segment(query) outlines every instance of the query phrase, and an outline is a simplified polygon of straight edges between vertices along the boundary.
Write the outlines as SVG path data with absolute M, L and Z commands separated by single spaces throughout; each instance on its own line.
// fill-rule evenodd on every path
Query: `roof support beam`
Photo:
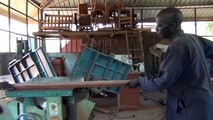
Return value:
M 9 52 L 11 52 L 11 9 L 10 8 L 11 4 L 11 0 L 8 0 L 8 20 L 9 34 Z
M 41 9 L 40 5 L 37 1 L 33 0 L 29 0 L 29 4 L 30 3 L 36 7 L 40 9 Z
M 197 23 L 199 21 L 213 21 L 213 17 L 197 17 L 196 19 Z M 138 21 L 135 22 L 155 22 L 155 18 L 144 18 L 143 21 L 138 20 Z M 190 21 L 194 22 L 192 21 L 195 21 L 195 18 L 193 17 L 185 17 L 184 20 L 184 22 Z
M 29 27 L 28 14 L 29 3 L 27 2 L 30 0 L 26 0 L 26 17 L 25 15 L 26 19 L 26 30 L 27 40 L 28 42 L 29 31 Z M 28 47 L 28 46 L 27 45 L 27 47 Z
M 180 9 L 187 9 L 202 8 L 213 8 L 213 5 L 208 4 L 196 5 L 192 4 L 190 5 L 174 5 L 174 7 L 176 7 Z M 168 7 L 167 5 L 160 5 L 158 6 L 143 6 L 137 7 L 139 6 L 134 6 L 134 9 L 138 9 L 151 10 L 158 10 Z M 77 6 L 61 6 L 61 7 L 50 5 L 52 6 L 48 6 L 49 10 L 50 8 L 53 9 L 59 9 L 63 8 L 61 9 L 73 8 L 77 8 Z M 63 2 L 67 0 L 61 0 Z M 128 7 L 130 8 L 133 6 Z M 90 5 L 89 7 L 91 7 Z
M 41 9 L 43 9 L 47 6 L 52 2 L 54 1 L 52 0 L 43 0 L 40 5 Z
M 66 0 L 57 0 L 59 1 L 51 4 L 50 4 L 47 6 L 45 7 L 47 8 L 55 6 L 63 2 L 68 1 Z

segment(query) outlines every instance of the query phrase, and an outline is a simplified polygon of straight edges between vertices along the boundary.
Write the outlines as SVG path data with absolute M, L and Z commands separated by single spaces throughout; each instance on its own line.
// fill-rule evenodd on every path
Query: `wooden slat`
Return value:
M 59 17 L 72 17 L 72 15 L 55 15 L 51 14 L 53 15 L 49 14 L 46 14 L 46 16 Z
M 71 26 L 70 28 L 72 21 L 72 15 L 51 15 L 45 14 L 45 20 L 43 21 L 44 23 L 40 28 L 43 30 L 70 30 Z
M 42 26 L 41 28 L 44 30 L 69 30 L 69 27 L 59 27 L 49 26 L 51 27 L 47 26 Z
M 108 87 L 123 86 L 129 82 L 129 80 L 112 80 L 108 81 L 92 81 L 76 82 L 52 82 L 42 83 L 38 82 L 28 83 L 22 83 L 14 84 L 15 89 L 19 90 L 30 89 L 65 89 L 82 88 L 89 88 L 104 87 Z

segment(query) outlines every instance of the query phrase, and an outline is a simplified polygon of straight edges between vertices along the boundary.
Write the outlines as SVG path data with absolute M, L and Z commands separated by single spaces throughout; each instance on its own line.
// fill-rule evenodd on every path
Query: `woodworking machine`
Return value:
M 41 48 L 27 54 L 18 60 L 14 60 L 9 63 L 9 67 L 8 69 L 12 77 L 12 80 L 17 84 L 14 84 L 15 88 L 15 91 L 7 91 L 5 95 L 6 95 L 6 99 L 1 99 L 0 104 L 2 105 L 3 111 L 0 115 L 0 120 L 68 120 L 92 120 L 94 117 L 93 112 L 92 112 L 95 105 L 96 104 L 89 99 L 89 93 L 92 92 L 106 96 L 105 94 L 100 91 L 105 90 L 116 93 L 119 89 L 119 87 L 125 85 L 129 80 L 123 80 L 126 76 L 131 66 L 127 64 L 115 59 L 111 56 L 105 55 L 94 50 L 89 48 L 84 48 L 81 53 L 76 60 L 71 72 L 69 70 L 68 72 L 71 77 L 57 77 L 53 67 L 51 63 L 46 55 Z M 8 99 L 7 98 L 12 98 L 12 100 Z
M 95 103 L 89 100 L 88 88 L 106 87 L 113 86 L 122 86 L 126 84 L 129 80 L 115 81 L 83 81 L 83 78 L 55 77 L 48 77 L 46 78 L 35 78 L 28 82 L 24 83 L 14 84 L 16 90 L 12 91 L 7 91 L 5 96 L 12 98 L 16 98 L 11 101 L 1 100 L 0 104 L 1 103 L 3 107 L 4 112 L 0 116 L 0 120 L 4 119 L 6 115 L 10 117 L 6 120 L 19 120 L 21 117 L 25 120 L 92 120 L 93 116 L 92 112 L 95 105 Z

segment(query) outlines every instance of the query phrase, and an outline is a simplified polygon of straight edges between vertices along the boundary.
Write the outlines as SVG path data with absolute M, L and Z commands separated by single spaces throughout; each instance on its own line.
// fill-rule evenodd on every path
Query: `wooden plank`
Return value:
M 69 28 L 67 27 L 59 27 L 49 26 L 51 27 L 45 26 L 40 27 L 44 30 L 65 30 Z
M 17 90 L 34 89 L 65 89 L 82 88 L 89 88 L 104 87 L 108 87 L 123 86 L 129 82 L 129 80 L 110 80 L 108 81 L 92 81 L 76 82 L 69 81 L 63 82 L 52 82 L 40 83 L 42 82 L 22 83 L 14 84 L 15 89 Z
M 72 15 L 62 15 L 50 14 L 46 14 L 47 17 L 51 17 L 49 16 L 56 17 L 72 17 Z
M 93 35 L 100 36 L 98 35 L 108 36 L 112 34 L 117 35 L 123 35 L 121 34 L 125 35 L 126 31 L 118 31 L 112 30 L 114 31 L 94 31 L 90 32 L 92 31 L 87 32 L 89 31 L 85 31 L 81 32 L 83 31 L 68 32 L 67 31 L 65 32 L 35 32 L 32 34 L 39 36 L 53 35 L 53 34 L 57 35 L 68 36 L 82 36 Z

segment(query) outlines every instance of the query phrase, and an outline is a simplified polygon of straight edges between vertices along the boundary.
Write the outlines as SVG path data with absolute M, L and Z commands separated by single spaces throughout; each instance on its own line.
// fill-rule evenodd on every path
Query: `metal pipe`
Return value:
M 143 28 L 143 9 L 141 9 L 141 28 Z
M 27 36 L 27 35 L 22 34 L 14 32 L 8 30 L 0 29 L 0 31 L 2 31 L 14 34 L 27 37 Z M 31 38 L 35 38 L 33 36 L 28 36 L 30 39 Z
M 11 6 L 10 8 L 11 2 L 11 0 L 8 0 L 8 20 L 9 34 L 9 52 L 11 52 L 11 8 L 10 10 Z
M 26 29 L 27 41 L 28 41 L 29 32 L 28 21 L 28 1 L 30 0 L 26 0 L 26 16 L 25 14 L 26 20 Z

